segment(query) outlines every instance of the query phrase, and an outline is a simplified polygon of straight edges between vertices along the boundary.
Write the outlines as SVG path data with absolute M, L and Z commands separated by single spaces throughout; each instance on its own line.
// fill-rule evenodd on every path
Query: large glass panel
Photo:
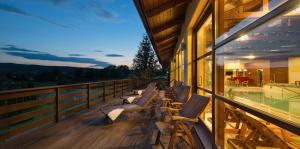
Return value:
M 217 144 L 220 148 L 230 149 L 234 148 L 246 149 L 244 148 L 251 149 L 286 149 L 290 148 L 295 149 L 300 149 L 300 136 L 288 131 L 285 129 L 277 126 L 271 123 L 261 119 L 242 110 L 225 103 L 221 110 L 217 113 L 218 120 L 216 120 L 217 122 L 216 140 Z
M 211 51 L 212 39 L 212 19 L 211 14 L 210 16 L 204 23 L 197 32 L 197 57 L 199 57 L 210 51 Z
M 216 26 L 218 34 L 221 36 L 217 38 L 217 43 L 228 37 L 242 28 L 246 26 L 264 15 L 284 2 L 288 1 L 286 0 L 217 0 L 216 3 L 217 8 L 216 11 L 217 21 L 216 19 L 218 25 Z
M 205 109 L 200 116 L 200 118 L 211 132 L 212 130 L 212 104 L 211 100 L 210 101 L 206 107 Z M 197 91 L 198 96 L 199 95 L 201 95 L 209 97 L 211 99 L 211 94 L 199 89 Z
M 280 119 L 300 124 L 300 39 L 300 7 L 298 7 L 269 21 L 237 39 L 229 43 L 217 50 L 217 65 L 216 69 L 217 75 L 217 90 L 218 94 L 241 103 L 266 112 Z
M 179 65 L 180 69 L 180 74 L 181 72 L 180 77 L 180 81 L 182 81 L 183 83 L 184 79 L 184 52 L 182 49 L 179 53 L 180 57 L 180 67 Z
M 197 86 L 203 88 L 208 89 L 206 90 L 211 90 L 212 88 L 212 61 L 211 56 L 207 56 L 197 61 Z
M 175 68 L 176 70 L 175 62 L 173 61 L 171 61 L 170 66 L 170 83 L 172 84 L 170 84 L 172 87 L 174 80 L 176 79 L 176 75 L 175 72 L 176 74 Z

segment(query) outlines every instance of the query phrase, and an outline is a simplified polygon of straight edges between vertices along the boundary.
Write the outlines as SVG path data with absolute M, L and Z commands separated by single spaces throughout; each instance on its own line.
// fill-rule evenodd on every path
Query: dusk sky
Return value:
M 112 64 L 117 65 L 125 64 L 131 66 L 132 60 L 137 50 L 138 45 L 145 31 L 136 9 L 132 0 L 0 0 L 0 63 L 9 63 L 32 64 L 58 66 L 93 67 L 101 68 Z

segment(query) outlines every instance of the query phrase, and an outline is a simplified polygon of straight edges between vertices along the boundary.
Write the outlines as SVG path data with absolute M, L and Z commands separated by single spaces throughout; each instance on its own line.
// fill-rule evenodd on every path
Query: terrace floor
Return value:
M 118 121 L 113 124 L 108 124 L 105 119 L 105 116 L 98 110 L 101 105 L 91 109 L 80 112 L 65 119 L 56 124 L 51 124 L 45 127 L 31 131 L 7 142 L 7 143 L 0 145 L 0 148 L 12 149 L 20 148 L 29 149 L 41 148 L 45 149 L 49 148 L 53 149 L 66 148 L 70 148 L 74 149 L 79 148 L 116 149 L 114 148 L 123 149 L 128 148 L 132 149 L 137 148 L 144 148 L 142 149 L 152 148 L 151 142 L 154 130 L 154 121 L 151 121 L 149 116 L 146 116 L 147 113 L 135 113 L 123 115 Z M 109 103 L 112 104 L 121 103 L 121 99 L 114 99 Z

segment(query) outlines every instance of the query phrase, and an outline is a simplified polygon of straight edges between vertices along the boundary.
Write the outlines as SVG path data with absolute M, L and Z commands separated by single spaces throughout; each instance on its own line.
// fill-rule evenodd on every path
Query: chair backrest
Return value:
M 183 84 L 182 82 L 178 81 L 175 80 L 173 86 L 174 90 L 175 89 L 179 87 Z
M 208 104 L 210 99 L 207 97 L 195 94 L 192 94 L 192 95 L 188 101 L 184 104 L 182 106 L 182 111 L 181 109 L 179 115 L 185 117 L 189 118 L 194 119 L 200 116 L 200 115 L 204 110 L 205 108 Z
M 185 103 L 187 102 L 190 91 L 190 86 L 188 86 L 182 85 L 184 86 L 180 86 L 175 89 L 174 89 L 176 93 L 176 101 L 178 102 Z
M 156 89 L 156 83 L 152 82 L 153 83 L 149 83 L 147 87 L 143 93 L 148 92 L 146 91 L 151 91 L 155 89 Z
M 145 106 L 147 105 L 154 99 L 158 97 L 158 92 L 155 90 L 152 91 L 145 93 L 146 94 L 136 101 L 138 102 L 134 103 L 141 106 Z

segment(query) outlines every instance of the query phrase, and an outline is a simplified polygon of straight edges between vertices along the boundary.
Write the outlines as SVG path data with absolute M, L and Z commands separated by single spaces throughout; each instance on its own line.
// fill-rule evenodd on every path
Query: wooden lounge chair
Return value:
M 148 84 L 146 88 L 146 89 L 143 89 L 133 90 L 133 95 L 142 95 L 145 90 L 148 88 L 156 88 L 156 82 L 152 82 Z
M 101 110 L 106 116 L 109 122 L 113 123 L 122 113 L 133 112 L 137 112 L 145 110 L 151 110 L 153 106 L 151 103 L 158 98 L 158 91 L 154 90 L 153 91 L 145 93 L 145 95 L 138 100 L 137 101 L 137 102 L 133 104 L 119 105 L 111 106 L 100 108 L 100 112 Z
M 177 107 L 187 102 L 190 90 L 190 86 L 186 86 L 182 85 L 184 86 L 180 86 L 175 89 L 174 89 L 176 96 L 174 97 L 175 99 L 168 98 L 164 98 L 162 99 L 164 103 L 163 105 L 166 106 L 173 106 Z
M 290 147 L 282 140 L 271 130 L 268 127 L 252 117 L 249 116 L 239 110 L 234 110 L 233 112 L 236 116 L 240 118 L 242 125 L 240 130 L 238 134 L 233 139 L 229 139 L 227 140 L 229 149 L 230 148 L 236 149 L 241 148 L 251 149 L 262 148 L 272 148 L 289 149 Z
M 142 90 L 144 91 L 138 93 L 138 95 L 132 95 L 119 97 L 122 99 L 123 99 L 123 104 L 130 104 L 142 97 L 147 93 L 152 91 L 156 89 L 156 84 L 154 83 L 150 83 L 145 90 Z
M 184 141 L 192 148 L 196 148 L 195 143 L 191 134 L 191 130 L 194 124 L 199 121 L 199 117 L 201 113 L 202 113 L 209 102 L 209 98 L 204 96 L 196 95 L 198 94 L 193 94 L 190 98 L 186 103 L 182 105 L 181 109 L 176 109 L 169 107 L 162 107 L 162 109 L 169 110 L 174 112 L 178 114 L 172 115 L 171 118 L 172 122 L 156 122 L 155 124 L 159 131 L 156 140 L 156 145 L 161 144 L 164 148 L 163 144 L 160 140 L 160 136 L 163 135 L 171 135 L 171 138 L 168 147 L 169 149 L 173 149 L 173 145 L 176 139 L 180 137 Z

